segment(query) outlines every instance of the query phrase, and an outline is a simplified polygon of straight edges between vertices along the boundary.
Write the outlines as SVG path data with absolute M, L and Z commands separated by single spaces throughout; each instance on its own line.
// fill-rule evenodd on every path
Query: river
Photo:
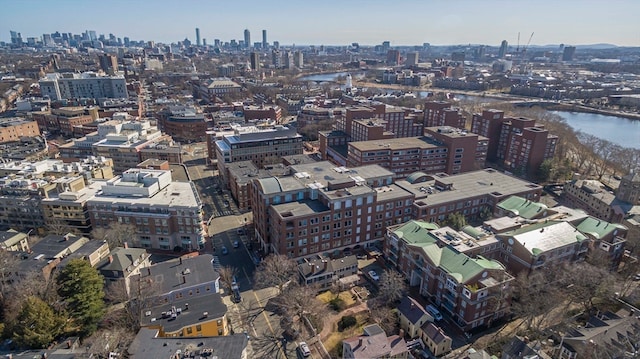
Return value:
M 593 135 L 624 147 L 640 149 L 640 120 L 634 120 L 621 117 L 606 115 L 578 112 L 556 111 L 551 111 L 551 113 L 558 115 L 564 119 L 574 130 Z
M 574 130 L 583 132 L 612 142 L 624 147 L 640 149 L 640 120 L 633 120 L 621 117 L 606 115 L 579 112 L 557 111 L 550 111 L 563 118 Z M 334 81 L 341 76 L 345 77 L 349 72 L 348 71 L 312 75 L 301 77 L 298 81 Z M 355 70 L 351 75 L 358 78 L 364 76 L 364 73 Z M 476 96 L 460 95 L 455 96 L 461 99 L 470 99 Z M 393 92 L 398 90 L 381 88 L 383 89 L 377 89 L 381 92 Z M 426 98 L 429 93 L 425 91 L 420 91 L 419 94 L 422 98 Z

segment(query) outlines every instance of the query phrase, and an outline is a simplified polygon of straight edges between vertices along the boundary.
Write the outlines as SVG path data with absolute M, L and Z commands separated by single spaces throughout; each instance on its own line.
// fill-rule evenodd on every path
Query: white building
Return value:
M 206 234 L 202 220 L 202 204 L 192 182 L 172 182 L 171 171 L 165 170 L 139 169 L 129 169 L 120 176 L 115 177 L 105 183 L 95 197 L 89 200 L 87 204 L 93 228 L 109 228 L 114 222 L 136 226 L 137 238 L 132 238 L 132 246 L 170 250 L 179 247 L 183 250 L 190 251 L 204 248 Z
M 128 98 L 126 83 L 124 76 L 102 76 L 92 72 L 86 72 L 81 74 L 69 73 L 62 74 L 58 73 L 47 74 L 44 78 L 39 81 L 42 97 L 48 97 L 53 100 L 81 98 L 92 98 L 96 99 L 107 98 Z

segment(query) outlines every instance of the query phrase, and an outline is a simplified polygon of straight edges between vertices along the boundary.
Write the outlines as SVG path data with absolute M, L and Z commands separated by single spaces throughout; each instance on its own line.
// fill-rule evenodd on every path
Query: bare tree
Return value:
M 109 228 L 98 227 L 91 231 L 91 238 L 98 240 L 106 240 L 110 248 L 123 247 L 125 242 L 130 243 L 137 240 L 136 227 L 132 224 L 128 224 L 116 222 L 111 224 Z
M 404 296 L 407 291 L 407 287 L 402 274 L 394 270 L 385 270 L 381 276 L 379 286 L 379 292 L 377 298 L 382 304 L 390 307 Z
M 397 332 L 398 326 L 398 318 L 396 310 L 387 306 L 382 305 L 378 306 L 374 305 L 370 310 L 370 314 L 371 320 L 378 324 L 389 335 L 393 333 Z
M 585 262 L 573 263 L 569 265 L 565 265 L 555 268 L 552 275 L 555 279 L 559 290 L 563 293 L 569 304 L 574 303 L 580 304 L 585 311 L 589 312 L 594 306 L 594 299 L 599 298 L 611 298 L 614 291 L 613 285 L 614 281 L 614 277 L 608 268 L 597 267 Z
M 220 279 L 224 282 L 228 290 L 228 293 L 231 293 L 233 289 L 232 286 L 234 279 L 237 274 L 237 269 L 233 267 L 227 266 L 223 266 L 218 269 L 219 276 L 220 274 Z
M 517 316 L 521 317 L 526 330 L 539 328 L 544 317 L 562 301 L 559 293 L 554 286 L 549 285 L 547 276 L 544 271 L 536 271 L 527 276 L 524 272 L 519 274 L 515 279 L 513 297 L 511 308 L 512 312 Z
M 52 219 L 47 219 L 46 226 L 47 231 L 49 234 L 62 235 L 60 236 L 70 233 L 75 234 L 79 233 L 78 229 L 71 226 L 65 221 L 61 219 L 57 218 L 50 218 Z
M 141 319 L 144 311 L 158 303 L 158 298 L 161 293 L 161 288 L 160 283 L 155 282 L 147 277 L 140 278 L 139 276 L 131 277 L 130 284 L 130 288 L 126 289 L 126 281 L 119 281 L 107 287 L 106 292 L 107 299 L 124 304 L 120 309 L 112 310 L 105 315 L 105 320 L 115 327 L 128 328 L 136 332 L 140 327 Z
M 108 327 L 110 328 L 100 329 L 94 333 L 84 341 L 84 345 L 88 348 L 88 352 L 92 353 L 96 357 L 102 359 L 108 359 L 110 352 L 119 352 L 128 347 L 135 337 L 135 332 L 122 327 Z
M 326 306 L 321 303 L 316 297 L 318 291 L 318 287 L 312 286 L 300 285 L 293 282 L 276 298 L 275 302 L 283 313 L 283 318 L 289 319 L 282 321 L 283 329 L 287 330 L 292 329 L 299 332 L 302 330 L 302 326 L 306 326 L 311 331 L 317 330 L 317 328 L 311 328 L 312 323 L 319 323 L 319 320 L 326 311 Z M 316 333 L 312 333 L 314 336 Z
M 284 286 L 293 279 L 297 270 L 297 266 L 296 262 L 284 255 L 278 254 L 271 254 L 265 258 L 257 269 L 254 276 L 254 282 L 260 286 L 268 287 L 269 286 L 276 286 L 279 294 L 282 293 Z

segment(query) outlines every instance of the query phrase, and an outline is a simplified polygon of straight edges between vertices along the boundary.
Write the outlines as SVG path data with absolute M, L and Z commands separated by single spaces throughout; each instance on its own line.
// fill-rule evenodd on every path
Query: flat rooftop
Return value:
M 153 206 L 184 207 L 190 207 L 199 206 L 201 202 L 191 182 L 176 182 L 174 181 L 154 195 L 150 197 L 124 197 L 110 196 L 99 193 L 88 201 L 92 203 L 101 203 L 116 204 L 120 203 L 127 204 L 135 203 L 141 205 Z

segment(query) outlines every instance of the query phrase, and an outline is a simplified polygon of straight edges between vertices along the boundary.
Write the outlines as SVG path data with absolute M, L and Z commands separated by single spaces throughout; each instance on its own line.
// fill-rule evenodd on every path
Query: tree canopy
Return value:
M 81 259 L 73 259 L 63 268 L 57 278 L 58 286 L 59 284 L 58 293 L 62 297 L 71 318 L 75 320 L 80 334 L 87 335 L 95 331 L 98 323 L 102 318 L 105 311 L 105 307 L 103 285 L 103 279 L 96 269 L 92 268 L 88 262 Z
M 47 303 L 35 296 L 29 296 L 23 303 L 13 327 L 13 337 L 17 344 L 22 347 L 39 348 L 45 348 L 61 333 L 61 329 L 64 323 L 64 319 L 56 314 L 52 308 Z

